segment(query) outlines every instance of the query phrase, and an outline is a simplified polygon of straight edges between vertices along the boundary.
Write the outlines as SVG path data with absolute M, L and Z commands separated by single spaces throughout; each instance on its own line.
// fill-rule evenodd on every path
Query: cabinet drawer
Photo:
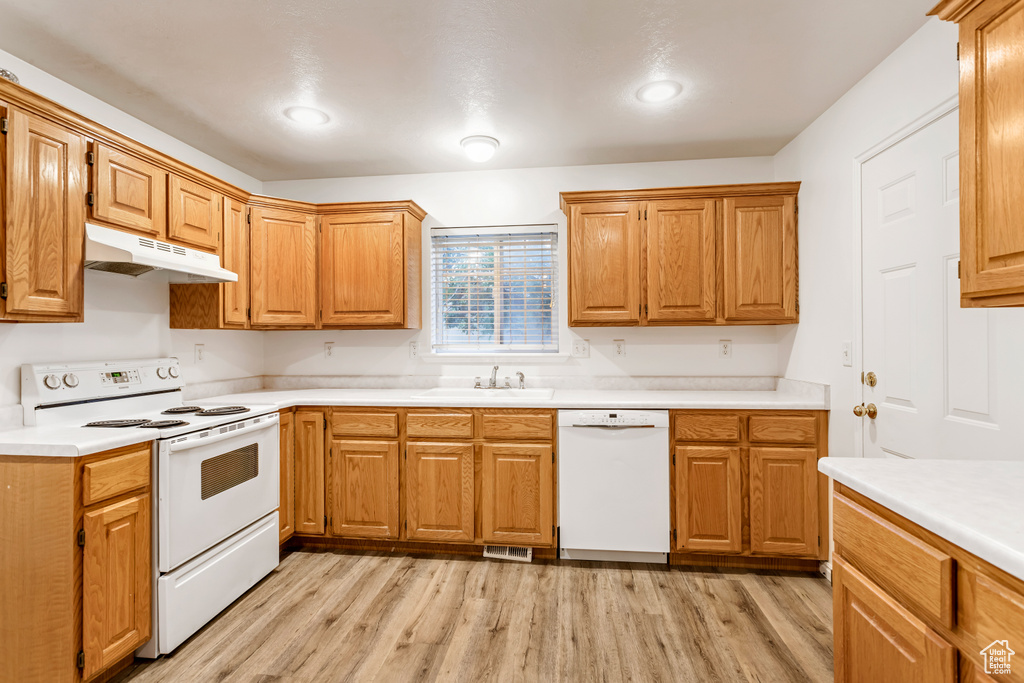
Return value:
M 753 442 L 774 443 L 793 443 L 808 444 L 815 443 L 817 432 L 817 418 L 811 415 L 803 416 L 770 416 L 754 415 L 749 418 L 749 440 Z
M 545 412 L 531 414 L 483 413 L 482 418 L 482 435 L 484 439 L 493 440 L 549 440 L 553 439 L 554 417 L 552 413 Z
M 151 447 L 147 444 L 141 447 L 133 447 L 122 454 L 87 463 L 83 466 L 83 505 L 88 506 L 130 491 L 150 486 Z
M 945 626 L 952 627 L 953 617 L 953 559 L 947 554 L 933 547 L 841 494 L 835 494 L 833 509 L 833 523 L 837 553 L 854 564 L 872 579 L 903 600 L 936 619 Z
M 375 437 L 398 438 L 398 414 L 387 412 L 378 413 L 364 412 L 334 412 L 332 416 L 332 430 L 334 435 L 356 437 Z
M 410 411 L 407 417 L 407 433 L 409 438 L 430 438 L 469 439 L 473 438 L 473 416 L 471 412 L 448 411 L 444 412 L 416 412 Z
M 675 428 L 675 439 L 679 441 L 692 441 L 739 442 L 741 435 L 740 416 L 736 414 L 696 414 L 680 413 L 676 415 Z

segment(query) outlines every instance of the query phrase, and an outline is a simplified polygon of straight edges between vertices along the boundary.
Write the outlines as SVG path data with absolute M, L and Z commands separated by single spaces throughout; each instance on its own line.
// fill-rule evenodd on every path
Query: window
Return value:
M 514 226 L 495 228 L 465 228 L 435 229 L 431 231 L 432 304 L 433 330 L 432 348 L 438 352 L 489 353 L 516 352 L 558 352 L 556 287 L 557 283 L 557 234 L 554 225 L 539 226 Z

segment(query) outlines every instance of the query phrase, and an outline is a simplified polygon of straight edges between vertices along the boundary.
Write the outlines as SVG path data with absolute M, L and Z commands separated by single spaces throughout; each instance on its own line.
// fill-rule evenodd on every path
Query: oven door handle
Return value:
M 233 430 L 205 438 L 188 439 L 180 442 L 169 444 L 169 451 L 172 453 L 191 449 L 197 447 L 211 445 L 230 438 L 241 436 L 246 434 L 271 428 L 279 424 L 279 418 L 275 413 L 267 421 L 245 427 L 241 429 Z

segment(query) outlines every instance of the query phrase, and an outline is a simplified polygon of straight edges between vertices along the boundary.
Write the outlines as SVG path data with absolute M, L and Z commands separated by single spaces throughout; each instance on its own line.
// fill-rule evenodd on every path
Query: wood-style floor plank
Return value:
M 832 681 L 831 587 L 823 578 L 809 575 L 727 569 L 680 569 L 654 565 L 565 562 L 516 563 L 447 556 L 413 556 L 310 549 L 286 555 L 281 566 L 170 656 L 151 662 L 139 660 L 120 680 L 141 683 L 169 681 L 235 681 L 247 683 L 302 683 L 346 681 L 822 681 Z

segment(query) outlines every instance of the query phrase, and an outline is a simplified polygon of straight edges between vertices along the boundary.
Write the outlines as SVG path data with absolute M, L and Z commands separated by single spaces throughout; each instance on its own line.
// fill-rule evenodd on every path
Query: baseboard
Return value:
M 350 539 L 295 535 L 283 544 L 282 549 L 292 550 L 305 548 L 312 549 L 330 549 L 417 554 L 443 554 L 482 557 L 484 545 L 423 542 L 359 539 Z M 533 552 L 534 559 L 557 559 L 557 551 L 553 548 L 534 547 Z
M 724 568 L 741 568 L 763 570 L 809 572 L 820 572 L 819 560 L 815 559 L 714 555 L 707 555 L 691 553 L 671 553 L 669 559 L 669 565 L 676 566 L 711 567 Z

